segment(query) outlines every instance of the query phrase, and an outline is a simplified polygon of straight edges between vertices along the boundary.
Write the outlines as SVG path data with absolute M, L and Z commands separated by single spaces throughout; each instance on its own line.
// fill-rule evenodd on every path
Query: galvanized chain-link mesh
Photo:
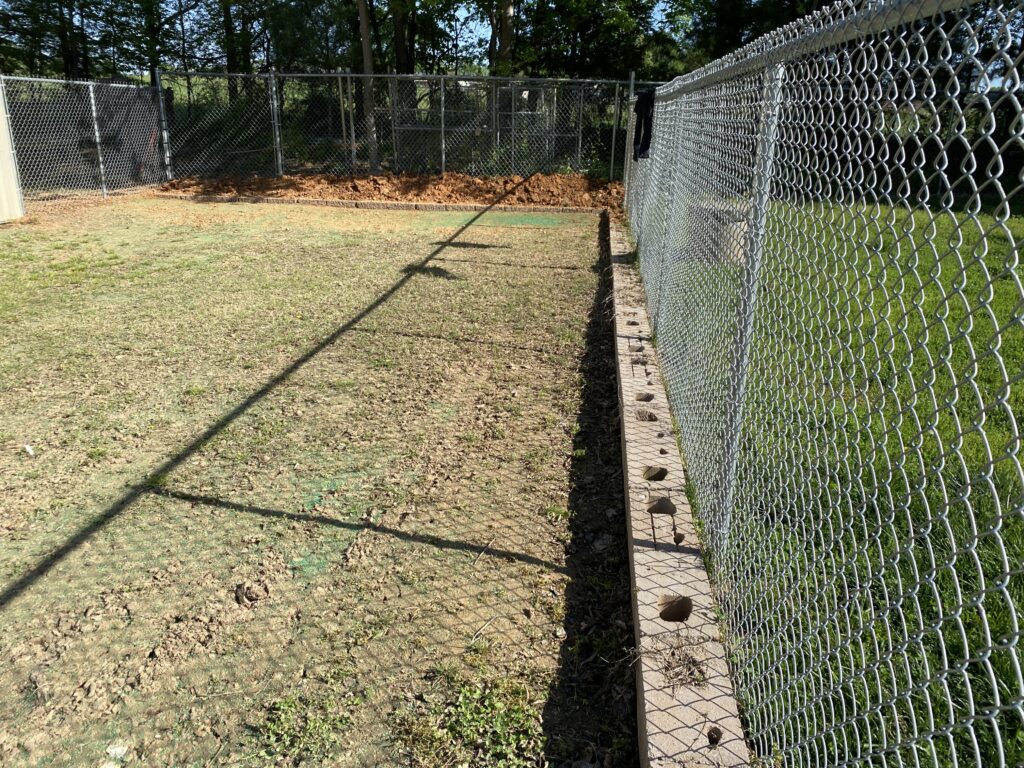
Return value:
M 457 171 L 480 175 L 524 175 L 541 170 L 587 172 L 610 178 L 621 178 L 625 139 L 623 106 L 629 85 L 620 82 L 433 76 L 327 74 L 230 76 L 174 72 L 162 75 L 169 126 L 172 163 L 175 175 L 214 176 L 237 173 L 276 174 L 278 151 L 282 172 L 364 173 L 379 170 L 419 173 Z
M 756 752 L 771 765 L 1000 766 L 1024 764 L 1024 689 L 1020 649 L 1024 580 L 1024 481 L 1019 424 L 1024 356 L 1024 293 L 1018 264 L 1024 233 L 1023 5 L 1018 2 L 845 2 L 765 37 L 737 54 L 657 89 L 651 157 L 628 162 L 627 204 L 688 475 L 721 608 L 737 691 Z
M 265 76 L 187 74 L 163 74 L 161 81 L 169 138 L 171 165 L 174 176 L 218 176 L 255 173 L 270 174 L 276 172 L 274 131 L 271 114 L 270 79 Z
M 434 76 L 327 74 L 271 74 L 237 75 L 185 72 L 162 73 L 157 88 L 12 77 L 3 78 L 24 197 L 29 202 L 92 197 L 153 185 L 169 177 L 303 174 L 307 173 L 358 174 L 389 170 L 421 174 L 455 171 L 478 175 L 520 175 L 556 171 L 586 172 L 609 178 L 621 178 L 626 140 L 624 108 L 629 86 L 622 82 Z
M 155 89 L 124 84 L 87 83 L 3 76 L 3 87 L 24 198 L 29 204 L 70 198 L 99 197 L 152 185 L 163 178 L 157 101 Z

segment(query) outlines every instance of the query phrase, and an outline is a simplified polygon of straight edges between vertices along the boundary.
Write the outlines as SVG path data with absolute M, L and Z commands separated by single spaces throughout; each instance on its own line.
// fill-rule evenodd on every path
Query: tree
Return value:
M 497 0 L 497 5 L 494 22 L 496 26 L 495 33 L 492 33 L 492 38 L 496 36 L 496 46 L 493 66 L 494 74 L 509 74 L 512 68 L 513 56 L 515 5 L 514 0 Z
M 378 172 L 380 168 L 379 162 L 374 111 L 374 99 L 371 77 L 366 77 L 362 84 L 363 108 L 370 167 L 372 172 Z M 363 71 L 365 75 L 372 76 L 374 72 L 371 36 L 371 25 L 368 4 L 368 0 L 357 0 L 362 55 Z
M 620 78 L 635 69 L 644 78 L 663 79 L 730 51 L 763 32 L 817 7 L 820 0 L 385 0 L 177 0 L 0 0 L 0 65 L 6 71 L 71 77 L 115 77 L 148 72 L 151 79 L 160 67 L 173 66 L 247 73 L 270 67 L 291 71 L 349 69 L 368 71 L 365 44 L 369 44 L 370 65 L 404 74 L 488 69 L 492 74 Z M 231 85 L 232 98 L 237 95 L 238 83 Z
M 395 71 L 401 74 L 410 74 L 415 73 L 417 17 L 415 0 L 394 0 L 390 4 L 390 12 L 392 17 L 393 33 L 393 47 L 395 62 Z

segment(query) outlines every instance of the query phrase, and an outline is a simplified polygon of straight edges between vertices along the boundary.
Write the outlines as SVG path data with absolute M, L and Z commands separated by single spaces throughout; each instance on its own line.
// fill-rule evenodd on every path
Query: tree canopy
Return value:
M 640 79 L 669 79 L 731 50 L 764 31 L 813 10 L 815 0 L 405 0 L 0 0 L 0 72 L 84 79 L 152 77 L 159 68 L 240 72 L 365 70 L 362 42 L 367 37 L 374 71 L 622 78 L 634 70 Z M 364 5 L 368 16 L 364 35 L 358 6 Z

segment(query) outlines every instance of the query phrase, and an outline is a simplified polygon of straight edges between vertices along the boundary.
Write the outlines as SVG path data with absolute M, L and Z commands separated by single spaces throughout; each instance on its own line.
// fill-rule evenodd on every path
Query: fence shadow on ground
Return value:
M 636 766 L 636 733 L 633 634 L 631 623 L 629 564 L 625 533 L 625 513 L 611 298 L 608 219 L 603 215 L 600 233 L 600 283 L 590 313 L 581 365 L 582 395 L 570 471 L 569 519 L 571 538 L 566 549 L 569 581 L 566 593 L 565 638 L 561 646 L 557 677 L 544 710 L 547 762 L 556 766 L 584 759 L 589 764 L 612 766 Z
M 126 746 L 142 760 L 200 754 L 211 760 L 260 748 L 298 756 L 315 737 L 305 730 L 275 739 L 289 712 L 299 711 L 299 723 L 325 723 L 344 764 L 378 764 L 396 748 L 411 753 L 417 727 L 466 703 L 484 710 L 467 732 L 493 727 L 485 707 L 521 704 L 531 741 L 517 745 L 517 755 L 546 758 L 551 765 L 635 765 L 627 569 L 607 296 L 607 218 L 601 217 L 601 262 L 594 266 L 592 239 L 581 247 L 579 272 L 519 271 L 513 262 L 477 272 L 459 262 L 434 274 L 432 261 L 486 212 L 485 208 L 413 265 L 393 250 L 386 277 L 354 307 L 336 312 L 309 339 L 318 341 L 229 411 L 192 423 L 198 437 L 155 469 L 138 468 L 140 481 L 68 539 L 53 540 L 0 595 L 1 616 L 27 615 L 45 591 L 78 614 L 103 616 L 112 595 L 129 600 L 121 617 L 74 641 L 74 657 L 48 677 L 29 677 L 22 711 L 41 717 L 66 710 L 68 694 L 89 699 L 53 740 L 69 734 L 84 755 L 86 710 L 107 733 L 123 730 L 125 745 L 104 741 L 98 749 Z M 321 449 L 332 453 L 330 478 L 349 477 L 373 490 L 346 495 L 348 486 L 326 484 L 288 497 L 266 472 L 256 493 L 248 475 L 261 475 L 260 459 L 239 450 L 255 443 L 237 433 L 274 409 L 302 404 L 304 421 L 341 419 L 314 433 L 321 441 L 284 439 L 298 451 L 287 463 L 269 444 L 275 472 Z M 385 462 L 338 461 L 335 450 L 360 418 L 372 429 L 366 456 L 395 439 Z M 458 312 L 435 324 L 425 298 L 445 293 L 478 301 L 487 322 L 463 326 Z M 364 353 L 368 382 L 350 422 L 329 394 L 352 383 L 355 355 Z M 507 312 L 492 312 L 495 296 L 525 285 L 555 303 L 546 313 L 535 299 Z M 98 535 L 101 552 L 85 562 L 83 589 L 63 581 Z M 440 376 L 393 359 L 412 350 L 429 350 Z M 417 275 L 458 278 L 458 282 L 420 279 L 371 321 L 363 322 Z M 521 252 L 536 268 L 555 269 L 551 254 L 536 246 Z M 388 315 L 404 321 L 419 310 L 420 330 L 389 331 Z M 78 669 L 100 670 L 104 683 L 78 683 Z M 388 385 L 407 374 L 421 383 L 407 391 Z M 569 325 L 536 323 L 536 314 L 551 314 Z M 35 675 L 41 665 L 33 660 L 21 669 Z M 436 398 L 436 381 L 454 386 Z M 218 467 L 218 451 L 227 449 L 231 458 Z M 426 411 L 431 432 L 415 421 Z M 525 340 L 517 327 L 535 330 Z
M 0 591 L 0 611 L 61 562 L 145 495 L 163 478 L 181 465 L 254 406 L 287 381 L 304 366 L 334 344 L 387 302 L 418 274 L 490 210 L 530 179 L 532 174 L 508 190 L 502 198 L 482 209 L 421 260 L 410 264 L 404 269 L 402 277 L 362 310 L 287 366 L 248 397 L 223 415 L 183 449 L 157 466 L 147 480 L 132 487 L 91 522 L 72 535 L 62 544 Z

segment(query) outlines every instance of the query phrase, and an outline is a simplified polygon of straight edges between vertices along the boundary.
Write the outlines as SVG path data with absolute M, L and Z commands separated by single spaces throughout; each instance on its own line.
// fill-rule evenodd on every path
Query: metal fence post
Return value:
M 441 148 L 441 173 L 444 174 L 446 170 L 446 147 L 445 124 L 445 77 L 441 75 L 440 82 L 440 124 L 441 134 L 440 138 Z
M 618 126 L 620 118 L 620 92 L 621 86 L 617 82 L 615 92 L 613 125 L 610 158 L 609 181 L 613 181 L 615 173 L 615 161 Z
M 732 517 L 732 509 L 740 442 L 749 359 L 749 350 L 758 293 L 759 279 L 765 240 L 765 228 L 770 198 L 785 70 L 784 65 L 778 64 L 765 72 L 764 106 L 757 147 L 752 206 L 745 249 L 746 261 L 740 288 L 737 335 L 734 358 L 730 373 L 730 392 L 726 402 L 726 421 L 721 514 L 721 528 L 716 537 L 720 543 L 715 555 L 728 548 Z
M 583 105 L 584 99 L 583 86 L 578 87 L 578 128 L 577 137 L 576 160 L 576 165 L 575 170 L 579 170 L 582 163 L 581 157 L 582 149 L 583 117 Z
M 540 100 L 542 106 L 542 110 L 545 117 L 545 156 L 550 157 L 552 152 L 551 139 L 554 127 L 553 113 L 548 106 L 546 97 L 547 93 L 545 90 L 540 90 Z
M 274 144 L 275 165 L 276 175 L 283 176 L 283 156 L 280 129 L 280 119 L 278 111 L 278 104 L 276 82 L 276 73 L 272 69 L 268 75 L 268 95 L 270 102 L 272 135 Z
M 496 83 L 492 81 L 491 85 L 492 105 L 491 103 L 492 118 L 492 148 L 495 153 L 500 150 L 501 140 L 501 136 L 499 124 L 499 118 L 498 103 L 500 91 Z M 492 154 L 492 158 L 497 156 Z
M 623 164 L 623 190 L 624 200 L 626 205 L 632 207 L 632 203 L 630 198 L 631 178 L 633 169 L 632 160 L 632 155 L 630 151 L 631 143 L 632 126 L 634 117 L 632 111 L 627 111 L 626 124 L 624 127 L 625 134 Z M 630 102 L 627 102 L 628 109 Z
M 158 111 L 160 123 L 161 139 L 163 146 L 163 156 L 166 180 L 171 181 L 174 177 L 173 173 L 172 158 L 169 137 L 169 128 L 165 110 L 164 93 L 162 86 L 161 72 L 157 69 L 156 74 L 156 88 L 158 103 Z
M 635 129 L 635 125 L 633 125 L 633 130 L 629 130 L 634 122 L 632 107 L 634 96 L 635 72 L 630 70 L 629 79 L 629 85 L 627 103 L 627 115 L 624 140 L 623 175 L 624 189 L 624 196 L 628 196 L 629 192 L 630 176 L 632 172 L 632 154 L 630 149 Z
M 398 81 L 393 72 L 391 76 L 388 78 L 391 109 L 392 131 L 391 129 L 394 167 L 393 169 L 395 173 L 400 172 L 399 161 L 399 143 L 398 114 L 397 107 Z
M 511 172 L 513 175 L 517 173 L 516 156 L 517 139 L 516 128 L 516 106 L 518 98 L 514 81 L 510 81 L 511 101 Z
M 95 96 L 95 84 L 89 83 L 88 88 L 94 132 L 94 139 L 96 148 L 102 193 L 104 198 L 108 196 L 102 147 L 101 137 L 98 122 L 98 117 Z
M 356 170 L 357 161 L 356 142 L 355 113 L 355 92 L 353 82 L 350 74 L 347 74 L 346 81 L 348 86 L 349 100 L 349 112 L 350 134 L 351 141 L 350 145 L 352 169 L 354 174 Z
M 10 145 L 10 179 L 16 194 L 16 199 L 9 202 L 5 201 L 2 187 L 4 174 L 0 173 L 0 222 L 23 216 L 25 212 L 23 191 L 15 141 L 13 121 L 7 103 L 5 76 L 0 75 L 0 148 L 7 141 Z M 0 170 L 5 164 L 0 159 Z
M 559 84 L 552 85 L 552 118 L 549 131 L 549 135 L 554 134 L 558 127 L 558 96 Z M 558 143 L 556 139 L 554 149 L 549 146 L 547 159 L 549 162 L 558 150 Z
M 344 86 L 343 79 L 340 74 L 337 76 L 338 98 L 339 114 L 341 133 L 341 141 L 343 147 L 347 144 L 347 131 Z

